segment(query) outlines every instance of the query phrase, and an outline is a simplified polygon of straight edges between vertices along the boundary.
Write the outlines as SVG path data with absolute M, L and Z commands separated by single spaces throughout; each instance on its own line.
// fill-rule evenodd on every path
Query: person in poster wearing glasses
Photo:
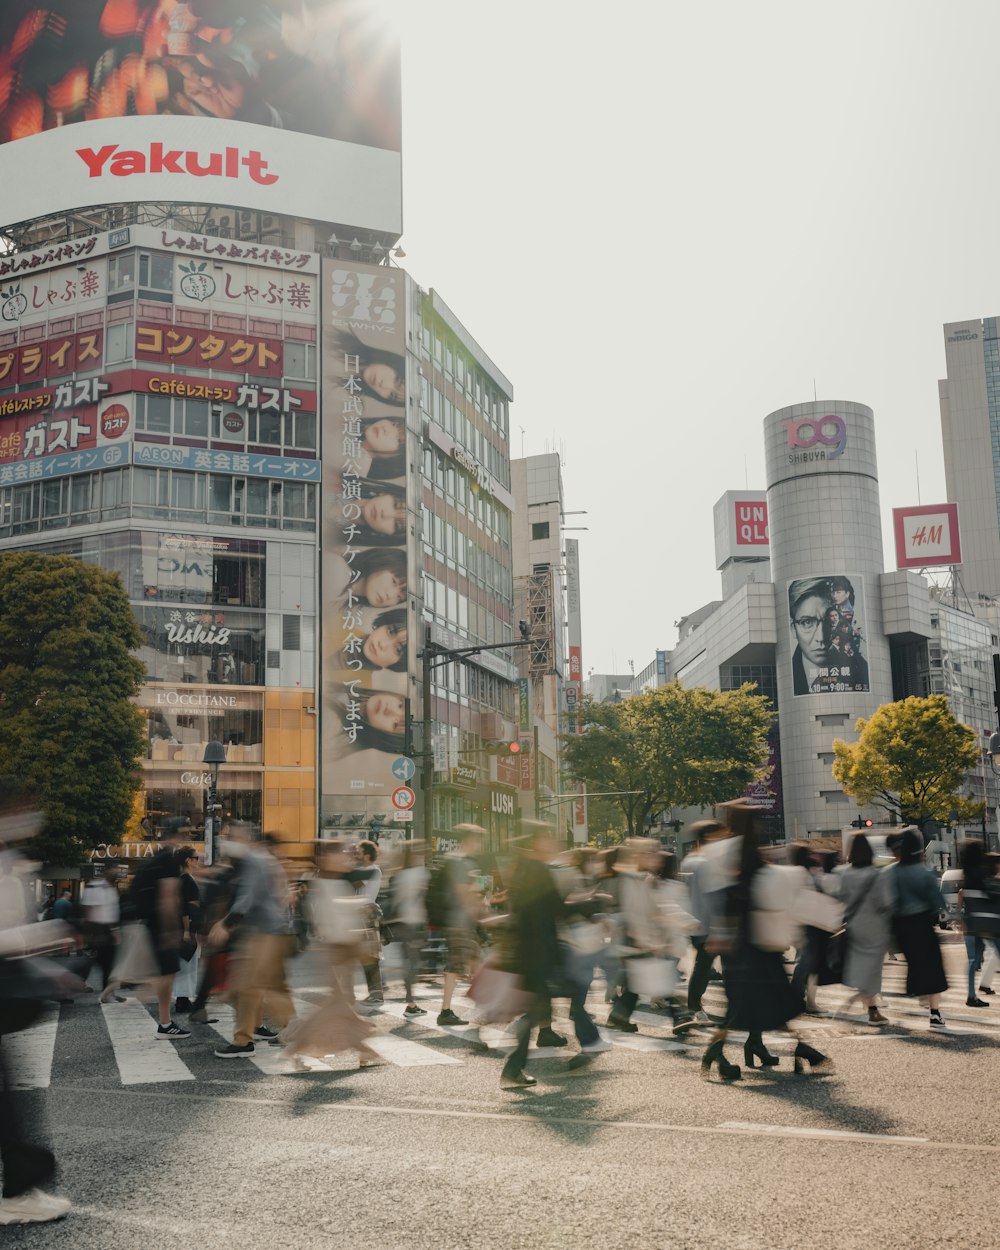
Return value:
M 792 659 L 793 694 L 864 692 L 870 689 L 868 666 L 861 652 L 862 643 L 858 597 L 850 580 L 842 575 L 826 575 L 819 577 L 799 579 L 790 582 L 788 591 L 790 620 L 795 646 Z

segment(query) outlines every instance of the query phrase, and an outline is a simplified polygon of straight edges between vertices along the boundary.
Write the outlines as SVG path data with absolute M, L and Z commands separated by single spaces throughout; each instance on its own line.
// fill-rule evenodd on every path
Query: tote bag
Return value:
M 633 957 L 625 961 L 626 975 L 629 989 L 640 997 L 653 999 L 665 997 L 672 993 L 676 986 L 676 965 L 671 961 L 657 957 Z

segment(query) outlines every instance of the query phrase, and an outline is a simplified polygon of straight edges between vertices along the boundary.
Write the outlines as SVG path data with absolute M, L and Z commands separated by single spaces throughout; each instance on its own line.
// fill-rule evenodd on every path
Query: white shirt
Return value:
M 89 882 L 83 892 L 82 902 L 85 920 L 95 924 L 114 925 L 119 924 L 120 914 L 120 905 L 118 893 L 107 881 L 100 879 Z
M 402 869 L 396 873 L 393 884 L 393 918 L 406 925 L 415 926 L 427 925 L 427 917 L 425 900 L 429 877 L 428 869 L 420 864 L 413 867 Z

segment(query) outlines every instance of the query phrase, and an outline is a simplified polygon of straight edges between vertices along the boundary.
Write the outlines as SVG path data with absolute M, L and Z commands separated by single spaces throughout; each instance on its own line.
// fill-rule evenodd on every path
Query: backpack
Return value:
M 447 861 L 443 861 L 432 869 L 428 882 L 425 903 L 429 925 L 434 928 L 447 928 L 451 909 L 452 893 L 450 874 Z

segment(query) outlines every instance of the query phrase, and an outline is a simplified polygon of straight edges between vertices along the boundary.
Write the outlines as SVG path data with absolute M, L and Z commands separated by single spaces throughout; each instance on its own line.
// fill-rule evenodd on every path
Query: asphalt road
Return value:
M 503 1038 L 485 1056 L 474 1051 L 466 1033 L 404 1023 L 399 1000 L 378 1017 L 386 1065 L 363 1070 L 334 1059 L 324 1071 L 286 1072 L 276 1049 L 258 1047 L 260 1065 L 214 1058 L 215 1031 L 201 1026 L 189 1042 L 138 1044 L 139 1007 L 129 1003 L 113 1017 L 91 1000 L 65 1006 L 37 1035 L 21 1042 L 25 1080 L 40 1086 L 22 1094 L 58 1149 L 60 1188 L 75 1206 L 62 1224 L 0 1230 L 0 1246 L 88 1250 L 256 1247 L 569 1247 L 699 1247 L 709 1242 L 726 1250 L 997 1246 L 991 1202 L 1000 1167 L 997 1083 L 1000 1072 L 1000 993 L 989 1010 L 966 1009 L 962 952 L 953 946 L 947 951 L 954 988 L 946 998 L 947 1035 L 932 1035 L 918 1003 L 887 993 L 888 1029 L 872 1030 L 857 1015 L 803 1018 L 802 1032 L 837 1064 L 833 1075 L 794 1076 L 789 1038 L 768 1037 L 782 1063 L 730 1086 L 700 1079 L 701 1036 L 676 1047 L 662 1017 L 641 1012 L 641 1035 L 617 1041 L 584 1076 L 566 1071 L 567 1051 L 533 1051 L 529 1063 L 540 1084 L 526 1092 L 499 1089 Z M 301 1003 L 317 1000 L 317 960 L 307 954 L 293 968 Z M 886 964 L 886 990 L 899 990 L 906 965 Z M 846 998 L 841 988 L 820 991 L 820 1005 L 833 1010 Z M 602 1020 L 601 993 L 590 1004 Z

